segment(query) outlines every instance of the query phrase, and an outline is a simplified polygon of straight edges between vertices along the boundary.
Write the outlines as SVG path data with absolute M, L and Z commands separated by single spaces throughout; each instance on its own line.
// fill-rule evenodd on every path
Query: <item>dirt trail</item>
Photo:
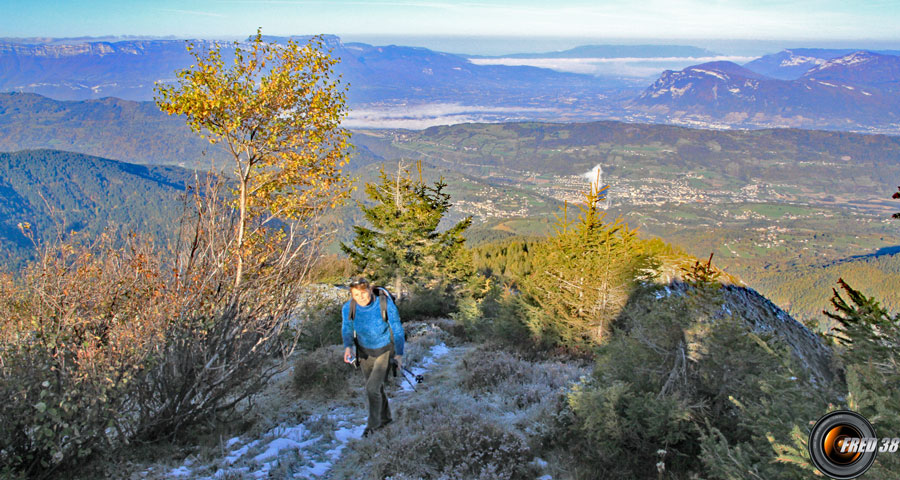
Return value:
M 299 407 L 297 402 L 277 401 L 291 396 L 291 376 L 289 371 L 277 378 L 278 385 L 269 386 L 267 394 L 270 398 L 260 403 L 268 405 L 268 417 L 272 419 L 286 418 L 272 427 L 260 432 L 250 432 L 225 440 L 216 453 L 204 452 L 201 446 L 177 466 L 159 464 L 148 467 L 130 477 L 149 480 L 165 478 L 210 479 L 295 478 L 329 479 L 332 465 L 339 459 L 346 448 L 353 448 L 354 442 L 361 440 L 367 414 L 362 391 L 357 387 L 354 396 L 334 399 L 330 402 L 317 402 L 302 422 L 291 421 L 290 416 Z M 394 412 L 402 412 L 405 403 L 409 403 L 414 395 L 429 395 L 430 387 L 428 379 L 456 361 L 473 347 L 469 345 L 449 347 L 443 342 L 431 344 L 435 339 L 433 334 L 408 338 L 408 350 L 419 351 L 409 357 L 412 364 L 408 367 L 414 375 L 407 374 L 414 387 L 400 376 L 390 378 L 389 396 Z M 424 383 L 415 384 L 415 375 L 422 375 L 425 379 Z

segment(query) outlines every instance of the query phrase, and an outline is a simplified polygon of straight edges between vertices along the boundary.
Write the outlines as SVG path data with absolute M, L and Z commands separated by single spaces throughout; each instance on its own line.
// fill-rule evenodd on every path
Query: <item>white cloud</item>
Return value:
M 342 124 L 350 128 L 399 128 L 416 130 L 441 125 L 450 125 L 464 123 L 494 123 L 521 120 L 525 120 L 525 112 L 551 112 L 551 109 L 541 108 L 525 108 L 470 106 L 452 103 L 436 103 L 432 104 L 400 105 L 353 109 Z
M 658 76 L 665 69 L 682 69 L 688 66 L 709 62 L 720 61 L 729 61 L 737 63 L 746 63 L 758 57 L 736 56 L 714 56 L 712 57 L 663 57 L 641 58 L 636 57 L 604 58 L 495 58 L 484 59 L 476 58 L 470 60 L 473 64 L 484 65 L 531 66 L 566 72 L 597 75 L 617 75 L 642 78 Z

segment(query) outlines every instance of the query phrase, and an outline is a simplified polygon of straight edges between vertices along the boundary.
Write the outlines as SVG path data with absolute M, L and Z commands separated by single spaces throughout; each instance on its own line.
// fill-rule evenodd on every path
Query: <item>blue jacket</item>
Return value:
M 342 335 L 344 347 L 353 347 L 353 332 L 355 328 L 359 344 L 368 349 L 377 349 L 388 345 L 391 340 L 391 331 L 383 320 L 381 312 L 380 295 L 374 294 L 368 306 L 357 305 L 354 320 L 351 325 L 350 316 L 350 301 L 345 302 L 342 309 Z M 400 320 L 398 310 L 391 298 L 386 295 L 388 320 L 394 336 L 394 350 L 396 355 L 404 355 L 405 336 Z

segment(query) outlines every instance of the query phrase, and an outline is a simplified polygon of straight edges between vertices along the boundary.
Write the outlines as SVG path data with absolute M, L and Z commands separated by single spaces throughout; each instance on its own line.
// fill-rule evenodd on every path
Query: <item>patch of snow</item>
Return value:
M 872 94 L 868 92 L 864 91 L 861 91 L 862 94 L 867 96 L 871 96 Z
M 340 428 L 334 432 L 335 437 L 339 442 L 344 443 L 348 442 L 351 439 L 361 439 L 364 430 L 364 426 L 355 426 L 357 427 L 345 428 Z
M 432 346 L 429 351 L 429 355 L 425 356 L 420 362 L 419 369 L 421 370 L 428 367 L 434 365 L 435 361 L 442 356 L 449 352 L 449 348 L 443 343 L 441 343 Z M 425 372 L 415 372 L 416 368 L 411 368 L 416 374 L 420 374 Z
M 307 479 L 312 477 L 310 476 L 322 476 L 326 474 L 331 468 L 333 464 L 332 462 L 319 462 L 313 461 L 313 465 L 310 467 L 304 467 L 304 469 L 298 472 L 293 475 L 294 478 L 303 478 Z
M 240 437 L 236 437 L 229 439 L 226 443 L 225 447 L 228 448 L 232 447 L 236 442 L 237 444 L 240 440 Z
M 293 440 L 285 438 L 278 438 L 271 442 L 270 442 L 264 452 L 254 457 L 255 462 L 262 462 L 271 458 L 277 457 L 282 450 L 293 449 L 299 450 L 303 445 Z M 315 439 L 308 443 L 313 443 L 316 439 Z
M 260 443 L 259 440 L 256 440 L 232 452 L 224 459 L 227 464 L 231 465 L 249 451 L 253 447 Z
M 231 469 L 224 470 L 226 469 L 220 469 L 215 472 L 214 478 L 220 478 L 224 477 L 228 473 L 232 473 L 249 474 L 251 470 L 247 467 L 243 467 L 239 468 Z
M 412 375 L 405 373 L 404 374 L 409 381 L 401 380 L 400 387 L 404 392 L 409 392 L 413 391 L 414 376 L 419 375 L 423 375 L 428 372 L 428 368 L 434 365 L 437 359 L 446 354 L 450 351 L 446 344 L 442 343 L 431 346 L 429 353 L 430 354 L 421 359 L 418 366 L 407 367 L 412 373 Z
M 693 68 L 692 71 L 716 77 L 717 78 L 727 81 L 728 77 L 725 75 L 718 72 L 701 69 Z
M 167 473 L 167 476 L 174 477 L 188 476 L 191 474 L 191 470 L 185 466 L 180 467 L 172 470 Z
M 673 86 L 671 88 L 671 95 L 674 99 L 675 98 L 685 95 L 684 94 L 688 89 L 692 87 L 692 83 L 688 83 L 688 84 L 683 87 L 684 88 L 679 89 Z
M 843 85 L 843 87 L 849 90 L 855 90 L 855 88 L 851 86 L 847 85 Z
M 848 66 L 870 61 L 873 57 L 866 52 L 855 52 L 851 54 L 831 60 L 818 66 L 810 71 L 819 71 L 824 70 L 832 66 L 841 65 Z
M 817 81 L 817 83 L 827 86 L 833 87 L 837 87 L 837 85 L 821 81 Z
M 861 52 L 856 52 L 844 57 L 833 60 L 833 64 L 846 65 L 852 65 L 865 62 L 872 58 L 868 54 Z
M 801 66 L 799 65 L 812 64 L 819 65 L 823 64 L 827 61 L 821 58 L 805 56 L 792 56 L 791 57 L 782 61 L 780 65 L 782 67 Z
M 729 92 L 737 94 L 738 93 L 740 93 L 740 89 L 738 88 L 728 88 Z
M 436 358 L 440 357 L 446 354 L 450 351 L 448 347 L 444 343 L 440 343 L 432 346 L 430 350 L 432 356 Z
M 675 292 L 666 285 L 667 286 L 663 286 L 663 291 L 659 291 L 655 292 L 655 298 L 658 299 L 671 296 Z

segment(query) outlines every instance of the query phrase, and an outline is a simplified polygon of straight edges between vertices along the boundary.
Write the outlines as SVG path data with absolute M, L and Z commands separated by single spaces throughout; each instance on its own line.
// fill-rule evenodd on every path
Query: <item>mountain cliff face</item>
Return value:
M 33 45 L 0 43 L 0 90 L 38 93 L 59 99 L 70 100 L 107 97 L 111 96 L 134 100 L 146 100 L 152 98 L 154 81 L 174 81 L 176 69 L 191 65 L 191 59 L 185 48 L 185 40 L 155 40 L 150 41 L 98 42 L 73 44 Z M 199 48 L 208 48 L 213 42 L 195 41 Z
M 728 285 L 723 288 L 723 297 L 728 308 L 741 314 L 755 332 L 773 334 L 788 347 L 793 355 L 809 372 L 818 381 L 831 382 L 835 380 L 832 352 L 818 336 L 762 295 L 750 288 Z
M 759 125 L 841 127 L 853 128 L 862 125 L 876 125 L 889 126 L 899 121 L 897 108 L 900 104 L 900 57 L 859 51 L 828 60 L 810 57 L 792 57 L 802 67 L 814 65 L 795 81 L 768 77 L 730 62 L 715 62 L 689 67 L 679 72 L 667 71 L 633 102 L 637 109 L 677 118 L 689 116 L 740 125 Z
M 731 111 L 748 102 L 755 102 L 758 94 L 763 92 L 777 91 L 785 86 L 785 82 L 769 79 L 744 68 L 732 62 L 720 61 L 689 67 L 679 72 L 666 70 L 657 81 L 641 94 L 637 101 L 643 105 L 660 106 L 673 109 L 701 105 L 714 111 Z

